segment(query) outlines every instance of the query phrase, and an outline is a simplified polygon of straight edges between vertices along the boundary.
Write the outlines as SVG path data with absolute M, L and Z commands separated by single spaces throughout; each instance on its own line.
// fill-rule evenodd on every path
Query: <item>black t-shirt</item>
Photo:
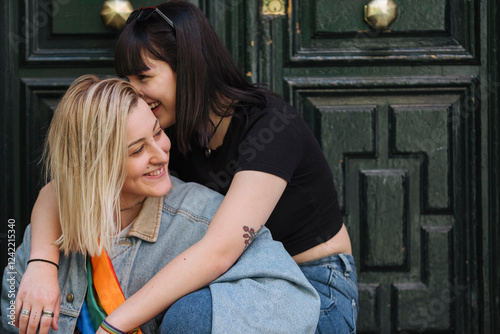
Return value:
M 179 153 L 172 137 L 170 167 L 183 181 L 201 183 L 225 195 L 236 172 L 246 170 L 263 171 L 280 177 L 288 182 L 283 194 L 266 224 L 275 239 L 282 242 L 289 253 L 293 256 L 330 239 L 341 229 L 342 222 L 337 193 L 334 186 L 331 170 L 317 141 L 312 132 L 296 110 L 279 97 L 266 95 L 267 104 L 264 109 L 255 106 L 251 107 L 241 105 L 237 107 L 222 145 L 206 157 L 205 148 L 193 143 L 191 151 L 185 156 Z

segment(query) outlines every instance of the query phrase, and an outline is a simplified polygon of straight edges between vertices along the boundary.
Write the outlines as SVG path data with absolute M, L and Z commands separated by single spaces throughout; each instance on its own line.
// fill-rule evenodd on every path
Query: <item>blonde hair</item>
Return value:
M 44 152 L 46 163 L 47 178 L 53 182 L 59 206 L 59 216 L 63 235 L 55 242 L 65 254 L 72 252 L 87 252 L 91 255 L 100 254 L 103 248 L 109 250 L 112 245 L 112 239 L 117 231 L 120 217 L 120 192 L 126 176 L 125 163 L 127 156 L 126 129 L 128 115 L 137 104 L 139 96 L 133 87 L 122 79 L 114 78 L 100 80 L 96 76 L 86 75 L 75 80 L 69 88 L 58 105 L 50 126 Z

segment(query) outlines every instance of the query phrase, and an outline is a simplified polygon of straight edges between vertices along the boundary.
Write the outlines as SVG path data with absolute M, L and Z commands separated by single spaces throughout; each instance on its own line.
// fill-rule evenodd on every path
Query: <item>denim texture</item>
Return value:
M 299 265 L 302 271 L 320 295 L 321 303 L 320 317 L 316 333 L 319 334 L 335 334 L 356 333 L 356 322 L 359 309 L 358 298 L 357 278 L 354 261 L 353 257 L 349 254 L 336 254 Z
M 167 311 L 161 323 L 159 330 L 159 334 L 190 334 L 194 333 L 199 334 L 210 334 L 212 327 L 212 298 L 209 288 L 203 288 L 187 295 L 174 303 Z
M 318 294 L 280 243 L 272 240 L 269 230 L 263 228 L 257 237 L 233 266 L 224 274 L 209 285 L 212 299 L 212 333 L 314 333 L 320 313 L 320 300 Z M 170 261 L 203 237 L 210 221 L 222 200 L 221 195 L 195 183 L 184 183 L 172 176 L 172 190 L 162 198 L 148 198 L 140 214 L 127 237 L 118 239 L 110 255 L 119 281 L 126 298 L 136 292 Z M 85 256 L 81 254 L 72 254 L 65 256 L 61 253 L 59 264 L 59 281 L 61 292 L 61 310 L 58 332 L 50 329 L 50 333 L 73 333 L 87 288 Z M 26 269 L 30 248 L 30 226 L 25 231 L 23 243 L 16 252 L 14 270 L 5 269 L 2 284 L 1 305 L 3 312 L 8 309 L 11 298 L 7 297 L 11 281 L 18 288 L 22 276 Z M 154 333 L 158 331 L 156 319 L 162 318 L 163 314 L 140 326 L 144 334 Z M 1 321 L 4 333 L 17 333 L 17 329 L 8 324 L 9 318 L 4 314 Z M 150 216 L 152 211 L 157 220 L 149 222 L 141 218 L 142 214 Z

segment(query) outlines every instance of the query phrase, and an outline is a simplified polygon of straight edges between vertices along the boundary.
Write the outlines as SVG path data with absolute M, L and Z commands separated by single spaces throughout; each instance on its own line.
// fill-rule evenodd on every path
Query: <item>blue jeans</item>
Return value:
M 159 334 L 173 333 L 178 334 L 191 334 L 195 333 L 199 334 L 210 333 L 212 332 L 212 300 L 211 293 L 209 288 L 202 288 L 183 297 L 176 301 L 166 312 L 159 329 Z
M 316 332 L 317 334 L 352 333 L 356 333 L 356 321 L 359 308 L 358 303 L 357 277 L 353 257 L 348 254 L 336 254 L 319 259 L 298 265 L 306 277 L 317 291 L 321 300 L 321 305 L 320 316 Z

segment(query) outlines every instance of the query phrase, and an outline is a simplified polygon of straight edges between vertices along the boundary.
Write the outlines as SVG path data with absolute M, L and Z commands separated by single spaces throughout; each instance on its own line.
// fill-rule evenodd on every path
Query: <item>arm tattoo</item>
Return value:
M 243 235 L 245 245 L 245 249 L 248 248 L 248 247 L 252 241 L 256 238 L 261 229 L 262 229 L 263 225 L 261 225 L 259 229 L 259 230 L 256 231 L 252 228 L 247 227 L 249 226 L 243 226 L 243 230 L 246 232 Z

